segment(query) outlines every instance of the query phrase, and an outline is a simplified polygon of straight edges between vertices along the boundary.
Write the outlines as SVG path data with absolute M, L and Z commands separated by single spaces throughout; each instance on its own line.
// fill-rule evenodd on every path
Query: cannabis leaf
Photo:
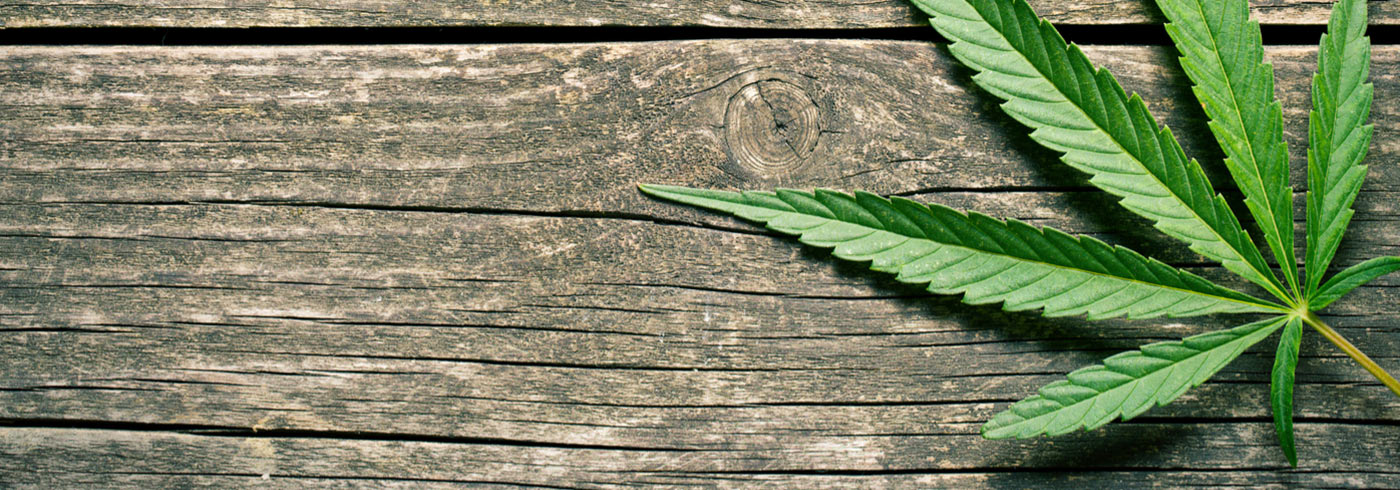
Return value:
M 1204 382 L 1249 347 L 1263 339 L 1287 321 L 1286 316 L 1225 330 L 1196 335 L 1182 340 L 1144 345 L 1137 351 L 1124 352 L 1105 359 L 1103 364 L 1077 370 L 1067 375 L 1067 380 L 1058 381 L 1041 388 L 1038 394 L 1016 403 L 983 426 L 982 436 L 993 439 L 1034 437 L 1041 434 L 1060 435 L 1082 428 L 1087 430 L 1099 427 L 1119 417 L 1129 419 L 1153 407 L 1167 404 L 1191 388 Z
M 1315 310 L 1322 309 L 1352 290 L 1377 278 L 1400 269 L 1400 257 L 1386 256 L 1371 259 L 1346 269 L 1332 277 L 1315 292 L 1309 299 L 1309 305 Z
M 1087 237 L 902 198 L 825 190 L 729 191 L 642 184 L 640 191 L 658 198 L 733 214 L 832 251 L 840 259 L 870 262 L 870 267 L 940 294 L 959 294 L 969 304 L 1001 303 L 1006 311 L 1039 310 L 1046 316 L 1084 315 L 1087 319 L 1177 317 L 1223 313 L 1268 313 L 1271 317 L 1235 328 L 1149 345 L 1105 359 L 1102 364 L 1075 371 L 990 419 L 981 430 L 986 438 L 1023 438 L 1093 429 L 1170 402 L 1216 373 L 1246 349 L 1282 328 L 1271 380 L 1271 402 L 1278 439 L 1289 463 L 1297 466 L 1293 429 L 1293 385 L 1304 323 L 1323 335 L 1399 396 L 1400 383 L 1314 314 L 1362 284 L 1400 269 L 1400 257 L 1379 257 L 1353 266 L 1321 281 L 1353 213 L 1351 209 L 1366 172 L 1363 161 L 1373 128 L 1365 124 L 1372 98 L 1364 0 L 1337 1 L 1319 55 L 1309 133 L 1305 276 L 1299 279 L 1293 234 L 1292 190 L 1280 106 L 1274 98 L 1272 67 L 1264 62 L 1259 25 L 1249 19 L 1246 0 L 1157 0 L 1170 22 L 1166 28 L 1182 55 L 1180 59 L 1225 156 L 1224 161 L 1284 276 L 1281 282 L 1196 161 L 1187 158 L 1172 133 L 1156 123 L 1139 96 L 1129 96 L 1108 72 L 1093 65 L 1078 47 L 1068 43 L 1022 0 L 912 0 L 951 43 L 948 51 L 976 72 L 973 82 L 1003 101 L 1002 110 L 1032 129 L 1030 138 L 1060 153 L 1064 163 L 1088 174 L 1090 183 L 1120 198 L 1122 206 L 1153 221 L 1155 227 L 1267 291 L 1274 299 L 1260 299 L 1213 283 L 1127 249 Z
M 972 78 L 978 85 L 1006 101 L 1001 107 L 1012 117 L 1034 129 L 1031 138 L 1052 149 L 1063 152 L 1062 161 L 1091 175 L 1090 183 L 1122 198 L 1121 205 L 1154 221 L 1160 231 L 1187 242 L 1192 250 L 1222 263 L 1228 268 L 1282 297 L 1282 287 L 1221 196 L 1215 192 L 1196 161 L 1187 159 L 1173 134 L 1157 125 L 1139 96 L 1128 97 L 1109 72 L 1094 67 L 1078 47 L 1068 45 L 1049 23 L 1039 19 L 1024 1 L 962 0 L 914 0 L 915 4 L 932 15 L 931 24 L 953 43 L 948 47 L 954 56 L 979 73 Z
M 1264 62 L 1260 28 L 1258 23 L 1249 19 L 1248 4 L 1244 1 L 1198 0 L 1158 0 L 1157 4 L 1170 21 L 1165 28 L 1182 54 L 1181 65 L 1194 84 L 1193 90 L 1210 119 L 1208 125 L 1226 155 L 1224 163 L 1245 197 L 1244 203 L 1259 225 L 1274 256 L 1283 268 L 1287 282 L 1295 296 L 1298 291 L 1293 225 L 1293 193 L 1289 183 L 1288 149 L 1282 138 L 1282 108 L 1273 96 L 1274 80 L 1272 66 Z
M 1313 106 L 1309 122 L 1308 178 L 1310 190 L 1307 195 L 1307 254 L 1305 267 L 1308 295 L 1316 292 L 1327 267 L 1332 259 L 1353 213 L 1351 208 L 1368 168 L 1361 164 L 1371 141 L 1372 126 L 1364 124 L 1368 118 L 1372 101 L 1372 85 L 1368 83 L 1370 48 L 1369 39 L 1363 36 L 1366 25 L 1366 5 L 1364 1 L 1342 1 L 1335 5 L 1327 33 L 1323 35 L 1319 51 L 1318 68 L 1312 87 Z
M 1297 317 L 1290 317 L 1280 339 L 1272 372 L 1271 385 L 1271 405 L 1273 409 L 1275 426 L 1281 448 L 1292 466 L 1297 466 L 1297 461 L 1293 429 L 1293 388 L 1302 332 L 1302 320 Z
M 963 301 L 972 304 L 1003 302 L 1005 310 L 1016 311 L 1043 308 L 1046 316 L 1086 315 L 1092 319 L 1120 317 L 1147 318 L 1165 315 L 1176 317 L 1220 313 L 1287 311 L 1281 307 L 1225 288 L 1120 247 L 1113 247 L 1090 237 L 1072 236 L 1053 229 L 1037 228 L 1015 220 L 1001 221 L 976 213 L 964 213 L 938 205 L 926 205 L 898 197 L 891 200 L 859 191 L 853 196 L 823 189 L 810 193 L 784 189 L 775 192 L 731 192 L 644 184 L 640 189 L 653 196 L 725 212 L 766 224 L 769 229 L 801 236 L 800 241 L 811 246 L 834 247 L 834 255 L 847 260 L 871 261 L 873 270 L 898 274 L 897 281 L 928 285 L 929 291 L 941 294 L 963 294 Z

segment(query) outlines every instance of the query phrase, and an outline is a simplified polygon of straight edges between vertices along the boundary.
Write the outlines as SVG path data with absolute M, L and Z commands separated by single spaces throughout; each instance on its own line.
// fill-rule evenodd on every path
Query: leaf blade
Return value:
M 1151 344 L 1107 358 L 1104 363 L 1072 372 L 1063 380 L 1044 386 L 1037 394 L 1018 402 L 983 425 L 981 433 L 987 439 L 1029 438 L 1041 435 L 1060 435 L 1080 429 L 1093 430 L 1118 418 L 1128 420 L 1155 406 L 1165 405 L 1212 376 L 1246 349 L 1269 335 L 1286 321 L 1288 317 L 1279 317 L 1230 329 L 1203 334 L 1176 341 Z
M 1030 137 L 1045 146 L 1062 153 L 1062 162 L 1091 175 L 1090 183 L 1121 198 L 1119 203 L 1133 212 L 1153 220 L 1156 228 L 1187 243 L 1193 250 L 1288 301 L 1282 287 L 1221 196 L 1214 191 L 1197 162 L 1187 159 L 1171 131 L 1157 125 L 1139 96 L 1128 96 L 1108 72 L 1094 66 L 1077 46 L 1068 45 L 1049 23 L 1038 18 L 1024 0 L 914 0 L 915 4 L 929 15 L 932 26 L 953 42 L 948 48 L 958 59 L 979 73 L 972 78 L 978 85 L 1006 101 L 1001 106 L 1007 114 L 1033 129 Z
M 1367 166 L 1361 165 L 1369 147 L 1373 126 L 1365 124 L 1369 116 L 1373 95 L 1372 85 L 1365 82 L 1369 74 L 1370 42 L 1364 34 L 1367 22 L 1366 2 L 1362 0 L 1343 0 L 1335 2 L 1327 33 L 1323 34 L 1318 57 L 1318 70 L 1314 77 L 1312 88 L 1313 109 L 1310 114 L 1308 164 L 1309 191 L 1306 200 L 1307 218 L 1305 274 L 1307 295 L 1316 293 L 1353 215 L 1352 207 L 1366 174 Z
M 1293 410 L 1295 373 L 1298 360 L 1302 331 L 1302 319 L 1296 316 L 1290 318 L 1282 333 L 1276 353 L 1275 361 L 1271 374 L 1271 386 L 1270 397 L 1276 431 L 1282 449 L 1291 466 L 1297 467 L 1296 448 L 1293 427 Z
M 890 200 L 864 192 L 853 196 L 823 189 L 810 193 L 784 189 L 774 193 L 719 191 L 646 184 L 639 188 L 650 196 L 728 213 L 759 222 L 776 231 L 800 236 L 801 243 L 834 249 L 834 255 L 845 260 L 870 261 L 872 270 L 894 273 L 904 283 L 928 284 L 927 289 L 937 294 L 963 294 L 963 301 L 972 304 L 1001 303 L 1006 310 L 1042 309 L 1047 316 L 1085 315 L 1092 319 L 1120 317 L 1140 318 L 1193 316 L 1202 314 L 1282 311 L 1280 307 L 1225 288 L 1120 247 L 1111 246 L 1089 237 L 1076 237 L 1048 228 L 1038 228 L 1016 221 L 1006 221 L 899 198 Z
M 1283 138 L 1283 121 L 1281 107 L 1274 94 L 1274 74 L 1271 64 L 1264 62 L 1259 23 L 1250 19 L 1247 0 L 1157 0 L 1157 4 L 1169 20 L 1166 29 L 1181 54 L 1180 63 L 1193 84 L 1193 90 L 1211 121 L 1207 124 L 1224 151 L 1226 167 L 1244 196 L 1244 203 L 1264 233 L 1266 242 L 1282 268 L 1289 286 L 1295 293 L 1299 292 L 1297 261 L 1294 249 L 1293 201 L 1287 145 Z
M 1315 293 L 1309 297 L 1309 306 L 1311 310 L 1316 311 L 1321 310 L 1354 289 L 1384 275 L 1400 270 L 1400 257 L 1390 256 L 1384 256 L 1371 259 L 1343 270 L 1330 278 Z

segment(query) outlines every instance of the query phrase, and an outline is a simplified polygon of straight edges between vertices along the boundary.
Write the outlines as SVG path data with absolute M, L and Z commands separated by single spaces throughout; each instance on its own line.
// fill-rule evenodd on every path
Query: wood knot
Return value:
M 781 74 L 768 73 L 769 76 L 743 84 L 729 99 L 724 120 L 724 135 L 731 164 L 742 175 L 761 178 L 778 178 L 794 173 L 808 163 L 817 146 L 821 131 L 820 110 L 806 89 Z

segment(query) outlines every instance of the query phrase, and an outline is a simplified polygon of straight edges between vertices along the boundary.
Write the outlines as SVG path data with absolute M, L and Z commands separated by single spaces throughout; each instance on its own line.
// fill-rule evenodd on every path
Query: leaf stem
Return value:
M 1370 358 L 1329 326 L 1324 323 L 1312 312 L 1307 312 L 1302 318 L 1304 322 L 1311 326 L 1339 348 L 1385 385 L 1392 392 L 1400 397 L 1400 382 L 1389 374 Z

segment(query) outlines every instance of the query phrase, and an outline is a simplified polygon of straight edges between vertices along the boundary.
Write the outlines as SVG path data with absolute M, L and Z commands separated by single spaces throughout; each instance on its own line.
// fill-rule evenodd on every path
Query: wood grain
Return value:
M 830 187 L 896 193 L 1099 236 L 1246 288 L 1154 232 L 1031 143 L 936 45 L 882 41 L 715 40 L 711 41 L 571 45 L 226 48 L 0 47 L 0 353 L 0 482 L 37 486 L 96 484 L 169 487 L 264 483 L 287 486 L 502 484 L 571 487 L 662 485 L 826 487 L 1015 486 L 1081 487 L 1085 484 L 1395 486 L 1400 402 L 1322 340 L 1305 338 L 1297 394 L 1301 471 L 1289 472 L 1274 442 L 1266 399 L 1271 346 L 1255 348 L 1210 383 L 1134 422 L 1051 440 L 986 442 L 975 436 L 981 421 L 1043 384 L 1119 350 L 1235 324 L 1229 317 L 1150 322 L 1050 320 L 937 298 L 739 221 L 649 200 L 633 190 L 642 181 L 721 188 Z M 1397 48 L 1377 47 L 1372 170 L 1339 263 L 1400 252 L 1396 119 Z M 1220 165 L 1169 53 L 1158 48 L 1094 47 L 1088 54 L 1120 74 L 1213 170 Z M 1388 277 L 1330 308 L 1328 321 L 1392 370 L 1400 363 L 1400 281 Z M 1311 48 L 1273 48 L 1293 153 L 1301 156 Z
M 30 0 L 0 3 L 0 27 L 186 27 L 209 28 L 240 27 L 383 27 L 438 26 L 697 26 L 800 29 L 838 28 L 847 29 L 927 26 L 925 18 L 905 0 L 810 0 L 798 2 L 765 2 L 730 0 L 662 1 L 513 0 L 443 0 L 404 2 L 373 0 L 325 0 L 290 2 L 263 0 L 232 2 L 220 0 L 125 0 L 119 3 L 103 0 Z M 1030 0 L 1033 7 L 1045 18 L 1059 24 L 1108 25 L 1159 23 L 1163 21 L 1152 0 Z M 1303 25 L 1325 25 L 1330 3 L 1306 0 L 1252 0 L 1253 17 L 1266 24 Z M 1388 25 L 1400 22 L 1400 6 L 1392 2 L 1371 2 L 1370 17 L 1372 24 Z
M 1380 487 L 1400 484 L 1400 478 L 1390 472 L 1332 468 L 1327 471 L 1283 471 L 1249 466 L 1252 462 L 1238 455 L 1276 451 L 1246 442 L 1271 437 L 1270 429 L 1256 424 L 1214 428 L 1185 424 L 1138 424 L 1131 429 L 1181 439 L 1155 447 L 1139 447 L 1101 439 L 1072 441 L 1056 448 L 1100 457 L 1119 451 L 1147 452 L 1160 468 L 1122 467 L 1112 464 L 1088 469 L 1078 465 L 1057 466 L 1064 459 L 1037 457 L 1007 446 L 981 454 L 993 462 L 987 467 L 956 471 L 942 471 L 934 458 L 907 452 L 908 463 L 861 471 L 828 470 L 781 449 L 677 452 L 639 448 L 595 448 L 503 445 L 479 441 L 353 440 L 240 433 L 183 433 L 69 429 L 54 430 L 0 429 L 0 470 L 18 477 L 10 482 L 25 486 L 113 485 L 165 488 L 248 486 L 288 487 L 401 486 L 415 488 L 444 488 L 468 485 L 495 488 L 621 488 L 633 486 L 779 488 L 1038 488 L 1066 489 L 1171 486 L 1282 488 L 1297 487 Z M 827 452 L 832 458 L 857 459 L 880 447 L 958 444 L 961 448 L 988 445 L 969 436 L 933 436 L 898 435 L 869 440 L 858 446 L 847 440 L 828 443 Z M 1400 444 L 1393 434 L 1379 436 L 1350 425 L 1317 424 L 1299 427 L 1300 436 L 1320 435 L 1316 450 L 1348 455 L 1356 448 L 1341 438 L 1368 439 L 1392 447 Z M 1181 469 L 1175 461 L 1188 446 L 1218 447 L 1219 463 L 1212 468 Z M 561 475 L 576 477 L 565 483 Z

